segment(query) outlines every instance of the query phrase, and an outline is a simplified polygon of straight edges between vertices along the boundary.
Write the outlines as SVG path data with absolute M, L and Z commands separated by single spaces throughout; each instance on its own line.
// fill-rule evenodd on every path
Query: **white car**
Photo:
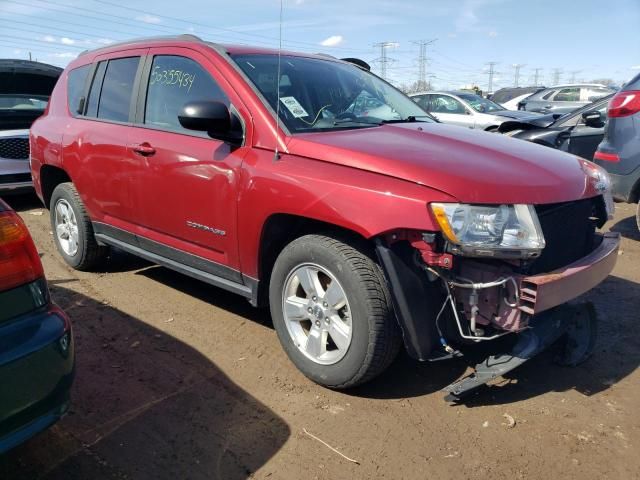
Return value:
M 428 92 L 412 94 L 410 96 L 421 108 L 443 123 L 462 126 L 473 129 L 480 129 L 488 131 L 496 131 L 503 122 L 515 119 L 528 119 L 541 115 L 537 113 L 507 110 L 502 106 L 473 93 L 459 91 L 461 92 Z

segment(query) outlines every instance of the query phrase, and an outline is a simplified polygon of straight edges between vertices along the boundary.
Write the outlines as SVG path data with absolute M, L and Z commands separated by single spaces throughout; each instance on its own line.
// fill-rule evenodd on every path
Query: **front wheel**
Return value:
M 315 382 L 331 388 L 347 388 L 366 382 L 386 369 L 398 352 L 400 341 L 399 331 L 392 311 L 389 294 L 380 268 L 367 253 L 366 246 L 323 235 L 307 235 L 294 240 L 280 254 L 273 269 L 270 286 L 270 305 L 274 326 L 284 350 L 299 370 Z

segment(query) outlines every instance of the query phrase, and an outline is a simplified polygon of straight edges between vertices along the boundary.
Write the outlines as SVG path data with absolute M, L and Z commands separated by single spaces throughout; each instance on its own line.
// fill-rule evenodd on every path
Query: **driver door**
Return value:
M 475 117 L 461 102 L 452 96 L 439 94 L 432 94 L 429 102 L 432 114 L 440 121 L 444 123 L 472 128 L 475 128 Z
M 128 131 L 128 157 L 138 173 L 131 183 L 137 206 L 137 224 L 141 247 L 184 264 L 191 264 L 195 267 L 234 281 L 240 281 L 237 245 L 237 196 L 240 168 L 249 147 L 236 147 L 217 139 L 210 138 L 206 133 L 184 129 L 178 119 L 178 112 L 186 102 L 199 100 L 218 101 L 243 111 L 239 99 L 208 58 L 190 49 L 174 47 L 150 48 L 140 89 L 135 126 Z M 243 118 L 245 126 L 250 122 Z

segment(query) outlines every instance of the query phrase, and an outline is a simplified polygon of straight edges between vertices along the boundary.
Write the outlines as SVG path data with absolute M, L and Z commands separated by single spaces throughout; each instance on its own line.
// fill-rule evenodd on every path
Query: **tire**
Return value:
M 298 369 L 311 380 L 326 387 L 338 389 L 349 388 L 367 382 L 385 370 L 397 355 L 401 339 L 398 326 L 393 313 L 389 293 L 380 267 L 374 261 L 366 246 L 336 236 L 322 235 L 306 235 L 293 241 L 285 247 L 276 260 L 271 277 L 269 292 L 271 313 L 274 326 L 284 350 Z M 340 299 L 340 288 L 344 298 Z
M 640 201 L 639 201 L 637 206 L 636 217 L 636 221 L 638 229 L 640 230 Z
M 57 185 L 52 194 L 50 204 L 50 214 L 52 230 L 57 249 L 67 264 L 75 269 L 85 271 L 91 270 L 98 266 L 106 257 L 109 251 L 108 247 L 98 245 L 95 239 L 91 221 L 77 191 L 72 183 L 67 182 Z

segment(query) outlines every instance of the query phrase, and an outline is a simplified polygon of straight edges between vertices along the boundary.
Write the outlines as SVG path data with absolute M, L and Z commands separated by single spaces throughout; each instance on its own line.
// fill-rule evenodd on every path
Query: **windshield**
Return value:
M 488 113 L 498 111 L 503 111 L 506 109 L 504 107 L 493 102 L 478 95 L 472 94 L 459 94 L 458 96 L 464 100 L 476 111 L 482 113 Z
M 49 98 L 46 96 L 36 95 L 3 94 L 5 95 L 0 95 L 0 110 L 45 110 Z
M 283 55 L 281 59 L 281 72 L 279 85 L 280 105 L 279 112 L 281 120 L 292 133 L 370 127 L 386 123 L 408 121 L 434 121 L 420 107 L 398 90 L 377 77 L 355 66 L 329 60 Z M 253 83 L 275 111 L 277 107 L 278 93 L 276 89 L 278 64 L 278 55 L 237 55 L 232 58 Z

